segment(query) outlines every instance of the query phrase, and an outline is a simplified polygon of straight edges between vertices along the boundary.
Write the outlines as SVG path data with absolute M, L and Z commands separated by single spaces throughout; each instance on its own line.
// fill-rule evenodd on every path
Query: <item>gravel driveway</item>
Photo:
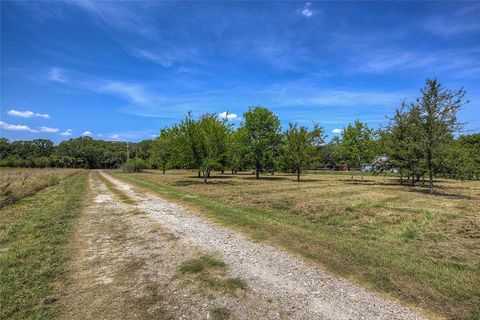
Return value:
M 202 217 L 189 211 L 183 207 L 165 200 L 156 195 L 144 191 L 140 192 L 130 185 L 102 172 L 103 176 L 107 178 L 130 197 L 136 201 L 138 209 L 147 214 L 172 232 L 187 244 L 216 253 L 229 267 L 232 272 L 246 280 L 249 289 L 268 300 L 278 301 L 280 309 L 288 311 L 288 318 L 295 319 L 424 319 L 420 314 L 392 300 L 384 298 L 346 280 L 339 279 L 326 271 L 284 251 L 275 247 L 251 241 L 239 232 L 217 225 Z M 278 312 L 278 318 L 285 318 L 285 313 Z

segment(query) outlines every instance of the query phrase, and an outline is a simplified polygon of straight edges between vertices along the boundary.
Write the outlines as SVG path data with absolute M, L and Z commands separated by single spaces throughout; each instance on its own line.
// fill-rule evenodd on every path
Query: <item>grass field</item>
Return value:
M 86 191 L 87 173 L 85 171 L 60 181 L 57 185 L 41 191 L 30 197 L 26 197 L 17 203 L 6 206 L 0 210 L 0 319 L 53 319 L 52 303 L 57 299 L 53 293 L 53 286 L 62 274 L 64 261 L 68 256 L 65 246 L 68 239 L 72 220 L 80 214 Z M 70 175 L 71 171 L 58 170 L 54 172 L 60 176 Z M 23 170 L 28 176 L 35 175 L 38 170 Z
M 80 171 L 77 169 L 41 169 L 19 168 L 0 168 L 0 208 L 7 205 L 14 203 L 27 196 L 32 195 L 41 190 L 47 187 L 57 184 L 62 180 Z
M 327 267 L 331 271 L 377 291 L 386 293 L 412 305 L 420 306 L 435 314 L 454 319 L 479 319 L 480 312 L 480 182 L 447 180 L 437 181 L 436 195 L 429 195 L 427 190 L 422 187 L 413 188 L 399 185 L 394 177 L 367 177 L 365 185 L 351 184 L 347 175 L 311 174 L 303 177 L 303 182 L 297 183 L 294 176 L 286 175 L 266 176 L 257 181 L 250 175 L 214 175 L 207 186 L 194 173 L 181 171 L 162 174 L 150 172 L 138 174 L 113 173 L 117 177 L 141 187 L 152 190 L 165 197 L 195 208 L 220 223 L 244 232 L 254 239 L 277 245 Z

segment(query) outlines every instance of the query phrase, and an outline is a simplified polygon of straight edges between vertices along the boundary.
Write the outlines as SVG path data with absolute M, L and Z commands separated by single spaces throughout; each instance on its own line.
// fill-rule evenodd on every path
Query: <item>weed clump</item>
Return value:
M 181 265 L 178 271 L 183 274 L 192 274 L 196 280 L 200 281 L 204 285 L 212 289 L 231 293 L 235 293 L 237 289 L 244 290 L 248 289 L 245 281 L 238 277 L 231 278 L 226 276 L 226 271 L 227 267 L 225 263 L 212 256 L 205 255 L 197 259 L 188 260 Z
M 199 273 L 203 271 L 208 268 L 225 268 L 226 266 L 224 262 L 217 259 L 211 256 L 206 255 L 196 259 L 188 260 L 181 265 L 179 269 L 181 273 Z

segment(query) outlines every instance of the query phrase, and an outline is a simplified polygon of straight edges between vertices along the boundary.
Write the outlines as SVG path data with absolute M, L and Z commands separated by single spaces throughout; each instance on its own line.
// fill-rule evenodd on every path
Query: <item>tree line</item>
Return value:
M 250 107 L 244 114 L 242 124 L 236 129 L 224 118 L 220 118 L 215 114 L 205 114 L 197 118 L 188 112 L 180 122 L 162 130 L 156 139 L 133 143 L 96 140 L 86 137 L 71 139 L 56 146 L 49 140 L 17 141 L 0 140 L 0 166 L 103 168 L 119 168 L 129 158 L 135 168 L 147 167 L 163 170 L 179 168 L 197 170 L 200 178 L 207 182 L 211 172 L 230 170 L 234 174 L 240 171 L 253 169 L 256 179 L 263 173 L 274 174 L 277 170 L 295 173 L 299 182 L 302 173 L 309 169 L 319 168 L 332 170 L 347 169 L 351 171 L 360 171 L 362 184 L 366 165 L 379 158 L 373 168 L 374 173 L 397 172 L 402 180 L 413 185 L 427 179 L 432 190 L 434 177 L 439 176 L 462 179 L 478 179 L 480 172 L 480 134 L 471 134 L 455 137 L 454 133 L 460 131 L 462 126 L 457 119 L 458 110 L 466 103 L 464 90 L 450 90 L 445 88 L 435 79 L 428 79 L 420 92 L 420 97 L 412 102 L 404 102 L 395 112 L 388 125 L 376 131 L 358 119 L 343 129 L 340 137 L 335 137 L 327 144 L 325 131 L 317 122 L 309 126 L 290 123 L 287 129 L 282 132 L 279 117 L 263 106 Z

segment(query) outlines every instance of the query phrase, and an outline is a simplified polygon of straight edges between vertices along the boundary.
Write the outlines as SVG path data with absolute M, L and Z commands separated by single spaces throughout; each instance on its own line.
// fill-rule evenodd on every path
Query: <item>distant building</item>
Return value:
M 363 170 L 367 172 L 373 171 L 376 172 L 390 172 L 397 173 L 398 169 L 393 166 L 390 162 L 390 158 L 386 155 L 381 155 L 374 159 L 371 163 L 367 164 L 363 164 Z

